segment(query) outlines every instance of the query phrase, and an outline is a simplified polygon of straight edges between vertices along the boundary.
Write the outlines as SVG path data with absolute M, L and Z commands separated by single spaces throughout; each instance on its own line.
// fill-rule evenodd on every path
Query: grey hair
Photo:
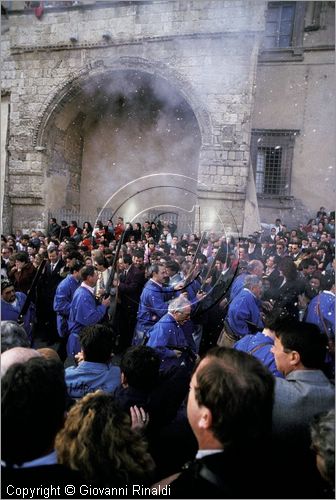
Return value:
M 333 409 L 328 412 L 321 413 L 314 418 L 310 428 L 311 434 L 312 446 L 315 451 L 323 460 L 323 471 L 325 479 L 334 487 L 335 475 L 334 477 L 335 467 L 335 410 Z
M 253 288 L 251 287 L 257 286 L 262 284 L 262 282 L 258 276 L 254 275 L 247 275 L 244 282 L 244 287 L 249 289 L 250 290 Z
M 1 353 L 15 347 L 30 347 L 30 342 L 27 334 L 23 327 L 14 321 L 5 320 L 1 322 Z
M 254 259 L 250 261 L 247 266 L 247 272 L 253 274 L 253 271 L 257 268 L 264 268 L 264 267 L 263 263 L 260 260 Z
M 179 312 L 183 312 L 183 310 L 187 307 L 191 305 L 190 301 L 183 296 L 181 295 L 170 302 L 168 306 L 168 312 L 170 313 Z

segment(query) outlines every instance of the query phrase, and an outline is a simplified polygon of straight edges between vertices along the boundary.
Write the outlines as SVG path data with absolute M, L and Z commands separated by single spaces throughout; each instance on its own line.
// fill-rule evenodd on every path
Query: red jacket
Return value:
M 115 231 L 115 239 L 118 240 L 119 240 L 122 233 L 125 229 L 125 225 L 123 223 L 117 223 L 114 229 Z

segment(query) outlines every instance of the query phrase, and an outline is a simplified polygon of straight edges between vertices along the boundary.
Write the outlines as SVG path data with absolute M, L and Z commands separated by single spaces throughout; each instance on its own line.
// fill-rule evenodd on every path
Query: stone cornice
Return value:
M 206 188 L 198 187 L 197 191 L 198 195 L 198 199 L 218 199 L 222 200 L 224 199 L 228 200 L 229 199 L 234 200 L 241 199 L 245 199 L 246 195 L 246 189 L 231 188 L 228 186 L 223 187 L 223 190 L 218 189 L 218 185 L 217 187 L 212 189 Z
M 328 44 L 330 45 L 325 45 L 309 46 L 303 47 L 303 49 L 305 52 L 314 51 L 334 51 L 335 49 L 335 44 Z
M 229 32 L 225 32 L 173 34 L 174 35 L 155 36 L 141 37 L 129 39 L 112 39 L 109 41 L 85 42 L 66 43 L 41 45 L 13 45 L 9 48 L 12 54 L 17 54 L 35 52 L 55 51 L 66 50 L 93 49 L 100 48 L 107 48 L 113 46 L 135 45 L 145 43 L 170 42 L 168 41 L 193 39 L 197 38 L 201 39 L 229 37 L 253 37 L 259 34 L 259 31 Z
M 54 89 L 54 93 L 43 106 L 36 118 L 32 138 L 32 145 L 35 149 L 46 153 L 46 146 L 43 141 L 43 136 L 44 130 L 53 113 L 57 112 L 58 108 L 64 106 L 66 102 L 70 102 L 74 98 L 82 91 L 83 82 L 97 76 L 113 71 L 135 70 L 157 75 L 171 82 L 189 104 L 195 115 L 200 127 L 204 144 L 207 145 L 211 143 L 211 133 L 212 127 L 210 117 L 208 113 L 202 105 L 201 97 L 195 92 L 193 86 L 187 81 L 182 78 L 180 74 L 167 65 L 161 62 L 148 60 L 143 58 L 127 56 L 112 58 L 114 59 L 104 58 L 98 59 L 97 57 L 77 71 L 69 74 L 66 80 L 60 83 L 58 87 Z
M 27 176 L 31 177 L 36 176 L 44 176 L 44 172 L 40 170 L 28 170 L 16 169 L 10 168 L 9 173 L 10 176 Z
M 14 205 L 43 205 L 44 203 L 44 197 L 35 193 L 26 193 L 22 194 L 13 192 L 10 192 L 8 195 L 10 199 L 11 204 Z
M 88 10 L 92 10 L 130 6 L 132 4 L 137 5 L 141 5 L 152 4 L 154 0 L 123 0 L 115 1 L 107 0 L 103 1 L 103 0 L 98 3 L 94 1 L 86 4 L 80 3 L 77 5 L 69 5 L 63 6 L 61 0 L 58 5 L 53 6 L 50 8 L 46 6 L 43 15 L 52 14 L 56 12 L 79 11 Z M 31 16 L 35 15 L 34 9 L 23 8 L 19 9 L 8 10 L 7 14 L 10 16 L 19 16 L 26 15 Z
M 271 62 L 277 62 L 281 63 L 288 62 L 299 62 L 304 60 L 304 53 L 306 52 L 335 51 L 335 45 L 325 45 L 293 47 L 283 48 L 261 49 L 258 56 L 258 64 L 261 64 Z

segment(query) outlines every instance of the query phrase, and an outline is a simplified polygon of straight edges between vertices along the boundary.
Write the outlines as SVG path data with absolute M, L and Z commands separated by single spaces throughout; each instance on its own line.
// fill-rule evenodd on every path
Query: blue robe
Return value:
M 305 321 L 313 323 L 318 326 L 321 332 L 327 334 L 329 339 L 335 339 L 335 295 L 329 292 L 323 291 L 312 299 L 308 306 Z
M 201 288 L 201 284 L 199 280 L 195 279 L 187 286 L 185 291 L 187 291 L 188 295 L 188 299 L 191 303 L 192 307 L 192 310 L 196 307 L 198 303 L 197 294 Z
M 260 302 L 249 289 L 244 288 L 232 301 L 229 306 L 227 317 L 227 322 L 234 333 L 239 337 L 252 333 L 247 321 L 254 323 L 261 331 L 265 327 L 260 316 Z
M 244 287 L 244 283 L 247 276 L 249 276 L 249 274 L 247 273 L 243 273 L 241 274 L 235 278 L 232 284 L 230 292 L 230 300 L 232 300 L 242 291 Z
M 195 345 L 191 335 L 186 335 L 182 325 L 179 324 L 170 313 L 166 313 L 153 327 L 149 332 L 149 339 L 146 345 L 153 348 L 157 351 L 161 358 L 161 370 L 166 371 L 173 366 L 180 366 L 184 356 L 182 356 L 178 359 L 173 351 L 166 346 L 174 346 L 175 349 L 188 347 L 195 353 Z
M 5 320 L 17 322 L 18 318 L 23 306 L 27 296 L 21 292 L 16 292 L 16 303 L 9 303 L 1 299 L 1 321 L 5 321 Z M 31 324 L 35 319 L 35 307 L 33 303 L 31 303 L 26 314 L 23 319 L 23 326 L 31 342 L 32 340 L 32 328 Z
M 139 307 L 137 315 L 137 322 L 135 330 L 135 334 L 133 340 L 133 346 L 141 343 L 144 333 L 147 333 L 155 324 L 158 321 L 168 312 L 168 301 L 173 298 L 174 292 L 173 287 L 163 287 L 151 280 L 149 280 L 146 284 L 141 294 Z
M 266 366 L 273 375 L 277 377 L 284 378 L 281 372 L 278 371 L 276 365 L 274 355 L 271 351 L 272 346 L 273 347 L 274 343 L 271 337 L 265 335 L 261 332 L 257 332 L 256 334 L 246 335 L 234 344 L 234 349 L 242 351 L 252 355 L 259 360 L 262 364 Z M 256 349 L 258 345 L 260 348 Z M 255 348 L 256 350 L 252 352 Z
M 113 393 L 115 389 L 121 384 L 120 375 L 120 368 L 116 365 L 84 361 L 73 367 L 74 366 L 68 367 L 65 371 L 65 380 L 69 396 L 77 399 L 82 397 L 91 392 L 94 392 L 99 389 L 108 393 Z
M 70 334 L 67 345 L 67 352 L 69 356 L 73 356 L 79 352 L 81 348 L 78 335 L 83 327 L 97 324 L 103 319 L 108 308 L 102 304 L 97 305 L 94 295 L 86 288 L 81 285 L 74 294 L 70 307 L 70 312 L 68 324 Z
M 54 310 L 57 314 L 57 330 L 60 337 L 67 337 L 69 333 L 68 326 L 68 320 L 70 312 L 70 306 L 75 292 L 80 285 L 80 284 L 70 273 L 57 287 L 54 299 L 53 306 Z

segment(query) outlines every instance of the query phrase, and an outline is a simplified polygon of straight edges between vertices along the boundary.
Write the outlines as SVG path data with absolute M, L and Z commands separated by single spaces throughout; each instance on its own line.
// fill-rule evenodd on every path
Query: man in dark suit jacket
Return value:
M 252 236 L 250 236 L 247 240 L 248 243 L 247 254 L 249 258 L 249 261 L 254 260 L 261 260 L 262 255 L 261 254 L 261 248 L 259 243 L 258 243 L 256 238 Z
M 56 218 L 50 218 L 50 224 L 49 224 L 47 233 L 48 237 L 59 238 L 60 234 L 61 227 L 60 226 L 57 222 Z
M 267 236 L 266 237 L 269 243 L 269 248 L 275 253 L 276 244 L 277 238 L 276 240 L 277 232 L 277 228 L 275 227 L 271 227 L 270 234 Z
M 176 251 L 176 255 L 182 256 L 180 255 L 184 255 L 183 249 L 176 235 L 173 235 L 171 243 L 169 247 L 169 252 L 171 249 Z
M 118 287 L 119 301 L 117 309 L 117 319 L 119 326 L 119 350 L 124 350 L 131 345 L 131 344 L 136 323 L 136 319 L 140 297 L 145 281 L 145 272 L 141 269 L 132 263 L 132 257 L 127 254 L 120 259 L 123 270 L 121 274 L 120 274 Z
M 335 400 L 334 388 L 322 371 L 327 351 L 327 337 L 321 333 L 318 327 L 311 323 L 296 321 L 292 319 L 277 332 L 274 347 L 272 348 L 278 370 L 287 377 L 276 381 L 275 392 L 275 398 L 273 414 L 273 429 L 275 434 L 279 435 L 281 440 L 288 437 L 295 438 L 295 445 L 296 449 L 300 439 L 309 445 L 309 425 L 316 414 L 333 408 Z
M 274 398 L 273 417 L 273 446 L 276 459 L 274 466 L 278 464 L 285 465 L 285 475 L 287 483 L 296 487 L 300 485 L 299 496 L 291 487 L 291 498 L 322 498 L 320 477 L 315 466 L 315 456 L 311 454 L 310 425 L 313 421 L 314 416 L 334 408 L 335 400 L 334 388 L 323 372 L 327 350 L 327 337 L 322 334 L 317 326 L 311 323 L 297 321 L 292 319 L 287 319 L 275 333 L 276 337 L 272 351 L 274 355 L 277 369 L 285 375 L 284 379 L 276 378 Z
M 187 409 L 188 420 L 198 443 L 198 450 L 195 461 L 185 466 L 182 472 L 160 482 L 160 485 L 169 484 L 169 498 L 264 498 L 273 493 L 268 486 L 267 460 L 270 461 L 265 449 L 271 426 L 274 380 L 269 371 L 255 358 L 245 353 L 221 347 L 210 349 L 198 366 L 191 380 Z M 258 469 L 263 471 L 262 481 L 258 474 Z
M 59 250 L 55 247 L 50 247 L 48 250 L 48 261 L 37 287 L 37 313 L 38 329 L 42 337 L 50 344 L 57 342 L 59 338 L 57 330 L 56 313 L 54 310 L 53 305 L 56 289 L 63 278 L 61 277 L 60 272 L 65 263 L 60 257 Z
M 260 252 L 261 254 L 259 258 L 264 263 L 265 263 L 269 256 L 274 255 L 275 251 L 274 248 L 272 249 L 269 242 L 268 238 L 264 236 L 264 237 L 261 238 L 261 245 Z

